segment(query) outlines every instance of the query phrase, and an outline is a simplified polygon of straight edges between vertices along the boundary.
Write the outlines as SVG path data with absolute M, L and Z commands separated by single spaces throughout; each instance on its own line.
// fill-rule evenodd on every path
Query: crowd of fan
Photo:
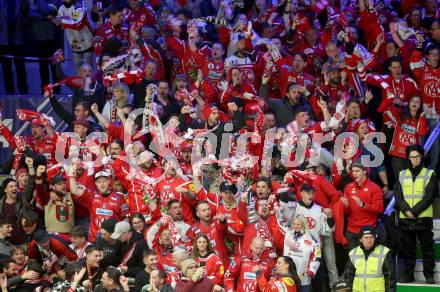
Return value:
M 55 132 L 50 117 L 24 109 L 17 110 L 17 119 L 30 121 L 31 135 L 17 136 L 0 122 L 0 132 L 15 151 L 8 167 L 14 177 L 5 179 L 0 204 L 1 291 L 327 291 L 331 288 L 357 286 L 351 251 L 361 244 L 365 250 L 383 244 L 392 250 L 383 258 L 383 291 L 395 291 L 396 279 L 395 255 L 404 260 L 403 282 L 414 282 L 416 233 L 422 245 L 425 281 L 433 283 L 434 267 L 432 203 L 438 194 L 438 182 L 431 170 L 438 168 L 439 138 L 435 139 L 427 154 L 421 146 L 439 122 L 440 102 L 440 71 L 439 67 L 440 15 L 438 1 L 387 1 L 265 0 L 93 1 L 90 11 L 82 0 L 28 1 L 4 1 L 6 35 L 0 30 L 1 49 L 16 54 L 27 42 L 17 36 L 22 28 L 12 14 L 28 20 L 50 54 L 53 84 L 45 72 L 41 89 L 57 116 L 65 123 L 65 128 Z M 408 204 L 403 183 L 406 168 L 414 175 L 424 174 L 423 195 L 418 204 Z M 63 75 L 64 52 L 57 45 L 58 30 L 64 31 L 72 54 L 76 76 Z M 54 93 L 64 84 L 72 90 L 71 108 L 64 108 Z M 395 214 L 383 211 L 393 195 L 397 202 Z M 26 78 L 17 78 L 19 91 L 27 89 Z M 11 74 L 4 75 L 10 93 L 14 91 Z M 360 158 L 364 156 L 381 161 L 371 166 Z M 16 59 L 17 74 L 23 74 L 23 60 Z M 363 237 L 373 235 L 373 243 L 366 249 Z M 4 70 L 12 65 L 11 59 L 1 59 Z M 394 216 L 399 216 L 399 223 L 394 225 Z M 107 138 L 92 134 L 105 133 Z M 376 138 L 382 132 L 385 139 Z

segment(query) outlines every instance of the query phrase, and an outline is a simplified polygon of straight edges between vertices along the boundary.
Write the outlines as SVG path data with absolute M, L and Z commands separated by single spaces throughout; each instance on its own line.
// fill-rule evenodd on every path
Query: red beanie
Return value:
M 353 128 L 353 132 L 357 133 L 358 131 L 358 130 L 362 124 L 366 123 L 368 126 L 368 121 L 363 119 L 357 119 L 354 123 Z
M 17 170 L 15 174 L 16 178 L 18 178 L 22 173 L 26 173 L 27 175 L 27 170 L 25 168 L 21 168 Z
M 203 115 L 205 120 L 208 120 L 209 116 L 210 116 L 214 109 L 217 109 L 217 107 L 213 105 L 209 104 L 208 104 L 204 106 L 202 110 Z

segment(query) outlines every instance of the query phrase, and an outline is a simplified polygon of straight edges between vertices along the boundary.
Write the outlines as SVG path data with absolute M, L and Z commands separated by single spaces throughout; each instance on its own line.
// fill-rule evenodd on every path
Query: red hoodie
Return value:
M 345 213 L 348 214 L 347 219 L 347 231 L 354 233 L 359 233 L 361 228 L 367 225 L 376 226 L 377 219 L 378 215 L 382 213 L 384 209 L 383 194 L 382 189 L 368 178 L 366 178 L 360 187 L 356 181 L 347 185 L 344 190 L 344 197 L 348 198 L 349 206 L 345 208 Z M 353 196 L 357 196 L 365 204 L 363 208 L 359 207 L 352 197 Z

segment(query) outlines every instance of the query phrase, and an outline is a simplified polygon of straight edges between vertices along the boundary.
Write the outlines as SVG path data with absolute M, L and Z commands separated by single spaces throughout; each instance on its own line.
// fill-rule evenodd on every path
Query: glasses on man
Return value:
M 410 159 L 417 159 L 421 157 L 420 155 L 417 155 L 413 156 L 409 156 Z

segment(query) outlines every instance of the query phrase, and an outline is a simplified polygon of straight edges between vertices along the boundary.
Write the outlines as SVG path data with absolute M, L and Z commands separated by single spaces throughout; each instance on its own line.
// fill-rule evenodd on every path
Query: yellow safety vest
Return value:
M 426 185 L 428 184 L 434 172 L 435 171 L 424 168 L 422 169 L 414 181 L 413 181 L 411 172 L 409 169 L 401 171 L 399 175 L 399 181 L 401 185 L 402 189 L 402 193 L 405 200 L 411 208 L 415 206 L 418 202 L 420 202 L 425 194 Z M 425 217 L 433 217 L 433 210 L 431 205 L 425 210 L 417 216 L 418 218 Z M 399 212 L 399 218 L 406 218 L 406 216 L 401 212 Z
M 385 280 L 383 275 L 382 268 L 385 258 L 389 251 L 390 250 L 386 247 L 378 244 L 365 261 L 365 253 L 364 252 L 361 247 L 357 247 L 351 250 L 349 254 L 350 260 L 355 268 L 356 269 L 353 284 L 352 291 L 355 292 L 385 291 Z

